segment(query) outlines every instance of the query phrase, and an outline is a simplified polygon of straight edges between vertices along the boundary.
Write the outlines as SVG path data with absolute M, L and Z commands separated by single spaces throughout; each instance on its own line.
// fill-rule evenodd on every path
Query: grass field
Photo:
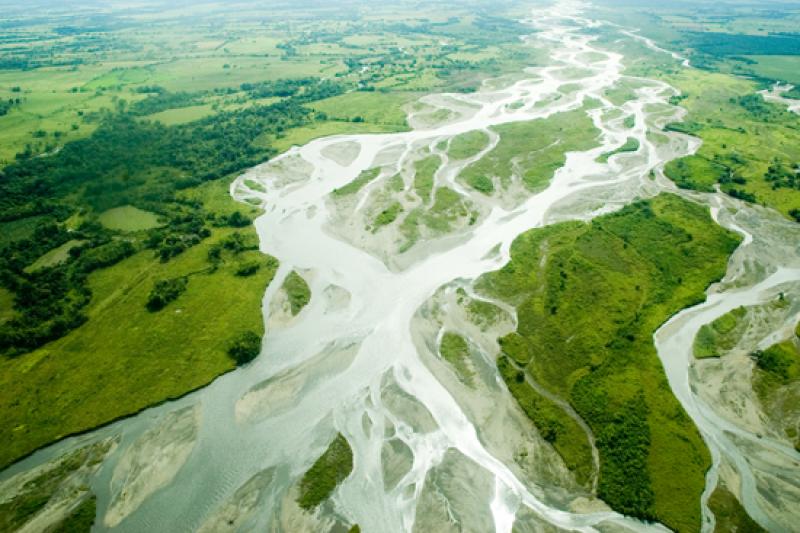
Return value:
M 662 195 L 652 200 L 628 206 L 618 213 L 595 219 L 591 224 L 567 223 L 525 233 L 512 244 L 512 261 L 499 271 L 480 278 L 477 289 L 516 306 L 519 317 L 517 332 L 500 340 L 504 355 L 524 368 L 538 384 L 569 402 L 594 431 L 601 460 L 599 496 L 620 512 L 660 522 L 677 531 L 694 531 L 700 528 L 700 509 L 698 503 L 710 457 L 695 427 L 672 395 L 652 343 L 653 332 L 675 312 L 703 300 L 705 287 L 724 276 L 728 256 L 738 244 L 738 238 L 715 225 L 705 209 L 672 195 Z
M 377 92 L 351 92 L 346 94 L 318 101 L 309 106 L 314 109 L 325 113 L 330 119 L 337 120 L 351 121 L 357 117 L 368 123 L 395 126 L 400 128 L 407 129 L 406 116 L 404 109 L 405 104 L 419 97 L 419 94 L 398 92 L 387 93 Z
M 432 155 L 418 161 L 415 164 L 414 189 L 418 197 L 425 203 L 430 200 L 434 184 L 434 177 L 441 164 L 441 158 L 437 155 Z
M 379 124 L 364 122 L 351 122 L 328 121 L 324 122 L 316 122 L 310 125 L 292 129 L 281 137 L 268 139 L 269 144 L 281 152 L 285 151 L 295 145 L 301 146 L 317 138 L 335 135 L 381 133 L 405 131 L 407 127 L 394 124 Z
M 26 268 L 26 272 L 34 272 L 43 268 L 55 265 L 66 261 L 69 257 L 69 253 L 71 249 L 81 245 L 85 241 L 71 240 L 62 245 L 49 251 L 39 258 L 33 263 Z
M 489 141 L 488 135 L 484 131 L 475 130 L 477 131 L 468 132 L 457 135 L 451 140 L 448 153 L 451 158 L 458 160 L 463 160 L 477 155 L 481 150 L 485 149 Z
M 291 310 L 291 314 L 295 316 L 307 305 L 311 297 L 311 292 L 306 281 L 297 272 L 292 271 L 284 282 L 283 287 L 287 294 L 289 299 Z
M 477 213 L 473 209 L 473 204 L 467 199 L 448 187 L 438 187 L 435 192 L 433 202 L 430 206 L 424 205 L 416 207 L 408 212 L 406 216 L 401 220 L 399 228 L 405 241 L 400 248 L 401 252 L 408 250 L 418 241 L 424 228 L 426 232 L 434 236 L 450 232 L 459 221 L 466 219 L 471 226 L 477 219 Z
M 103 212 L 98 217 L 101 224 L 110 229 L 125 232 L 133 232 L 151 229 L 159 226 L 159 220 L 156 214 L 128 205 L 110 209 Z
M 604 163 L 608 162 L 609 159 L 615 155 L 625 153 L 630 153 L 638 151 L 640 147 L 640 144 L 638 140 L 634 138 L 628 138 L 624 144 L 620 147 L 612 151 L 602 154 L 598 159 L 599 162 Z
M 558 114 L 548 118 L 527 122 L 511 123 L 495 127 L 495 131 L 500 135 L 500 140 L 495 148 L 478 161 L 465 168 L 458 179 L 484 194 L 492 194 L 496 187 L 506 188 L 510 185 L 513 177 L 517 175 L 523 185 L 534 192 L 545 187 L 553 176 L 557 168 L 563 165 L 568 151 L 588 149 L 593 145 L 599 132 L 585 113 L 582 110 Z
M 147 116 L 148 119 L 161 122 L 166 125 L 171 125 L 182 124 L 204 118 L 213 114 L 212 106 L 207 104 L 174 109 L 170 109 Z
M 767 78 L 779 80 L 795 85 L 800 85 L 800 55 L 784 56 L 746 56 L 757 63 L 749 65 L 749 68 L 758 75 Z
M 585 434 L 576 421 L 565 414 L 562 408 L 540 394 L 527 382 L 526 374 L 506 356 L 501 356 L 497 362 L 498 370 L 510 392 L 522 409 L 538 429 L 543 439 L 551 444 L 562 458 L 565 464 L 573 473 L 577 481 L 585 486 L 589 484 L 593 472 L 592 461 L 592 450 Z

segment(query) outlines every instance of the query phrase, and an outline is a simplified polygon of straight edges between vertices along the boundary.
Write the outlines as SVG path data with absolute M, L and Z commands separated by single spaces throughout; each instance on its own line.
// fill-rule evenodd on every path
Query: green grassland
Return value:
M 335 197 L 342 197 L 354 195 L 364 187 L 377 178 L 380 173 L 380 168 L 373 168 L 362 171 L 354 180 L 339 188 L 335 189 L 331 194 Z
M 435 190 L 433 204 L 429 206 L 418 206 L 411 210 L 407 214 L 400 222 L 399 228 L 405 240 L 400 248 L 401 252 L 408 250 L 419 240 L 423 228 L 434 235 L 450 232 L 459 221 L 467 219 L 470 226 L 477 220 L 477 214 L 473 209 L 473 204 L 467 199 L 448 187 L 440 187 Z
M 133 206 L 128 205 L 106 210 L 98 216 L 99 222 L 106 227 L 110 229 L 126 232 L 133 232 L 146 230 L 155 228 L 160 225 L 156 214 L 139 209 Z
M 768 55 L 770 56 L 756 55 L 746 57 L 751 61 L 755 61 L 755 64 L 749 64 L 749 68 L 757 75 L 764 78 L 781 81 L 795 85 L 800 85 L 800 55 L 780 56 Z
M 798 340 L 800 340 L 800 326 L 799 326 L 794 338 L 772 346 L 762 352 L 758 352 L 754 355 L 758 369 L 768 374 L 779 383 L 785 384 L 800 379 L 800 349 L 798 346 Z
M 513 176 L 518 175 L 523 185 L 532 191 L 538 191 L 545 187 L 557 169 L 564 164 L 568 151 L 589 149 L 599 133 L 583 110 L 556 114 L 548 118 L 525 122 L 511 123 L 493 128 L 500 136 L 500 140 L 495 148 L 478 161 L 470 165 L 459 175 L 459 179 L 474 189 L 488 195 L 492 194 L 498 185 L 504 188 L 510 187 Z
M 410 101 L 416 99 L 420 95 L 412 93 L 354 92 L 318 101 L 309 106 L 313 109 L 326 114 L 329 119 L 336 120 L 350 121 L 354 119 L 360 119 L 367 123 L 383 125 L 396 126 L 403 129 L 407 129 L 406 116 L 404 105 Z
M 724 275 L 728 257 L 740 242 L 736 236 L 716 226 L 705 209 L 673 195 L 661 195 L 651 200 L 638 202 L 616 213 L 595 219 L 592 223 L 565 223 L 525 233 L 513 243 L 510 264 L 479 279 L 478 290 L 504 300 L 518 308 L 518 331 L 500 340 L 504 356 L 523 368 L 542 387 L 568 401 L 593 430 L 601 461 L 598 494 L 616 510 L 648 520 L 657 520 L 678 531 L 694 531 L 700 528 L 700 509 L 698 503 L 710 457 L 695 427 L 670 391 L 651 339 L 655 330 L 673 314 L 704 299 L 704 288 Z M 567 463 L 586 465 L 586 455 L 571 453 Z
M 243 331 L 263 332 L 263 323 L 259 312 L 262 296 L 277 267 L 277 262 L 255 251 L 247 251 L 234 256 L 226 253 L 216 269 L 208 261 L 209 250 L 237 230 L 218 229 L 206 240 L 167 263 L 154 262 L 152 250 L 143 250 L 113 266 L 93 273 L 88 279 L 92 298 L 86 310 L 88 319 L 83 326 L 29 354 L 0 362 L 0 407 L 5 423 L 0 431 L 5 445 L 0 452 L 0 464 L 5 465 L 43 445 L 70 434 L 86 430 L 205 385 L 219 375 L 234 368 L 234 363 L 227 355 L 228 342 Z M 155 281 L 189 276 L 188 289 L 159 313 L 152 313 L 145 306 Z M 249 277 L 236 276 L 236 271 L 241 262 L 255 260 L 264 265 Z M 248 229 L 241 231 L 254 237 L 254 230 Z
M 434 185 L 434 177 L 441 164 L 441 158 L 437 155 L 432 155 L 420 160 L 415 163 L 414 189 L 418 197 L 425 203 L 430 200 Z
M 407 130 L 406 127 L 393 124 L 378 124 L 366 122 L 320 121 L 316 121 L 308 125 L 294 128 L 279 136 L 267 137 L 266 142 L 278 151 L 283 152 L 294 146 L 301 146 L 315 139 L 332 135 L 349 134 L 388 133 Z
M 180 108 L 169 109 L 146 116 L 150 120 L 157 121 L 167 125 L 171 125 L 182 124 L 202 119 L 213 114 L 214 111 L 211 103 Z
M 70 250 L 83 244 L 86 241 L 74 240 L 70 240 L 59 246 L 48 251 L 25 269 L 28 272 L 33 272 L 65 262 L 70 258 L 69 254 Z
M 629 153 L 638 151 L 640 147 L 640 144 L 638 140 L 634 138 L 628 138 L 624 144 L 620 147 L 612 151 L 602 154 L 597 160 L 602 163 L 606 163 L 612 156 L 623 153 Z
M 529 376 L 507 356 L 501 356 L 497 362 L 499 372 L 510 392 L 522 409 L 535 425 L 544 439 L 551 444 L 562 458 L 565 464 L 573 473 L 578 483 L 588 487 L 593 472 L 591 447 L 586 435 L 575 420 L 565 414 L 562 408 L 536 391 L 527 380 Z
M 476 155 L 488 145 L 489 139 L 488 135 L 482 131 L 477 130 L 460 134 L 454 137 L 450 143 L 448 154 L 452 159 L 461 160 L 467 159 Z
M 353 468 L 353 457 L 352 450 L 344 436 L 338 434 L 327 449 L 304 475 L 300 482 L 297 502 L 303 510 L 311 511 L 328 499 L 338 485 L 348 477 Z
M 20 99 L 7 115 L 0 117 L 0 163 L 12 161 L 17 153 L 46 153 L 73 139 L 85 138 L 97 128 L 99 113 L 128 107 L 148 97 L 153 89 L 170 93 L 189 93 L 197 97 L 193 105 L 161 110 L 148 116 L 171 126 L 201 119 L 221 110 L 232 110 L 253 98 L 242 88 L 247 84 L 312 77 L 329 79 L 366 91 L 356 95 L 319 102 L 319 110 L 340 121 L 359 116 L 376 124 L 406 127 L 401 104 L 415 97 L 408 92 L 439 90 L 474 90 L 484 78 L 518 70 L 541 60 L 540 52 L 517 41 L 529 29 L 509 19 L 473 15 L 472 6 L 431 6 L 406 10 L 403 5 L 371 6 L 368 15 L 360 2 L 347 2 L 334 14 L 323 6 L 285 5 L 277 12 L 254 3 L 233 12 L 214 2 L 201 2 L 202 8 L 167 11 L 132 8 L 128 10 L 97 13 L 94 21 L 102 20 L 109 29 L 100 30 L 66 10 L 57 8 L 26 28 L 26 12 L 15 14 L 22 29 L 9 33 L 5 49 L 0 49 L 0 99 Z

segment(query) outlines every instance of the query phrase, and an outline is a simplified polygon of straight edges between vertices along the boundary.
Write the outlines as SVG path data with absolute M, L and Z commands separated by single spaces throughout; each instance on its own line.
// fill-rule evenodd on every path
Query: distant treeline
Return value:
M 782 34 L 765 36 L 755 35 L 733 34 L 714 32 L 689 32 L 685 34 L 687 41 L 687 46 L 709 55 L 716 56 L 765 55 L 800 55 L 800 34 Z

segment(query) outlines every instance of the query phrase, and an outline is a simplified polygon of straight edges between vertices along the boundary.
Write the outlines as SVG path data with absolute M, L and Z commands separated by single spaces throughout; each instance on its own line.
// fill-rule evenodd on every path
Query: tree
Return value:
M 235 361 L 238 366 L 242 366 L 248 363 L 257 357 L 261 351 L 261 337 L 252 331 L 245 331 L 233 339 L 228 349 L 228 355 Z
M 171 302 L 177 299 L 186 289 L 188 280 L 184 277 L 167 280 L 160 280 L 156 282 L 148 297 L 148 301 L 146 305 L 147 309 L 152 312 L 158 312 Z

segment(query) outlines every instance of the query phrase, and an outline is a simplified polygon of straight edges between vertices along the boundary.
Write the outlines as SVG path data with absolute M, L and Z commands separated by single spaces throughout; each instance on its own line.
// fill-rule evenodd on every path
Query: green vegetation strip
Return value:
M 557 405 L 537 392 L 526 380 L 525 372 L 512 363 L 508 357 L 502 355 L 497 362 L 499 372 L 511 393 L 539 431 L 542 437 L 553 446 L 562 458 L 567 467 L 573 472 L 577 481 L 582 484 L 587 485 L 591 479 L 593 469 L 592 449 L 586 435 L 576 421 L 570 417 Z
M 338 434 L 323 454 L 305 474 L 300 481 L 299 494 L 297 501 L 301 508 L 309 511 L 314 509 L 329 498 L 338 485 L 348 477 L 353 468 L 353 454 L 349 444 L 342 434 Z
M 375 232 L 385 226 L 392 224 L 400 215 L 403 211 L 403 206 L 397 201 L 393 202 L 387 207 L 377 214 L 373 222 L 372 232 Z
M 797 385 L 800 380 L 800 323 L 798 325 L 793 338 L 774 345 L 764 350 L 760 350 L 751 354 L 756 364 L 756 370 L 754 374 L 754 388 L 767 417 L 771 419 L 775 426 L 783 428 L 786 435 L 794 444 L 795 449 L 800 452 L 800 429 L 791 421 L 796 420 L 800 406 L 800 392 Z
M 524 233 L 512 244 L 512 260 L 501 270 L 481 277 L 478 290 L 516 306 L 519 318 L 518 331 L 501 340 L 504 354 L 521 366 L 544 388 L 568 401 L 593 430 L 600 455 L 599 496 L 620 512 L 648 520 L 657 520 L 678 531 L 697 531 L 700 527 L 699 500 L 710 458 L 697 430 L 670 391 L 652 341 L 653 332 L 673 314 L 705 299 L 705 287 L 724 276 L 727 261 L 740 239 L 714 224 L 706 209 L 666 193 L 649 201 L 636 202 L 617 213 L 597 218 L 591 223 L 565 223 Z
M 334 197 L 342 197 L 355 194 L 372 181 L 380 174 L 380 168 L 372 168 L 364 171 L 355 179 L 342 187 L 335 189 L 332 193 Z
M 469 364 L 469 348 L 466 340 L 459 334 L 452 332 L 445 332 L 442 337 L 440 345 L 440 353 L 443 359 L 449 363 L 464 382 L 470 385 L 474 382 L 474 372 Z
M 286 292 L 290 304 L 290 308 L 292 316 L 296 316 L 309 303 L 311 296 L 311 291 L 305 279 L 293 270 L 287 277 L 283 284 L 283 288 Z
M 612 151 L 604 153 L 597 160 L 602 163 L 606 163 L 612 156 L 623 153 L 630 153 L 638 151 L 640 147 L 640 142 L 635 138 L 628 138 L 624 144 L 620 147 Z
M 772 346 L 765 350 L 753 353 L 758 369 L 770 375 L 772 379 L 781 384 L 785 384 L 800 379 L 800 350 L 794 340 L 790 340 Z
M 471 204 L 468 199 L 462 196 L 449 187 L 441 187 L 436 189 L 433 205 L 429 208 L 420 206 L 410 211 L 400 224 L 400 230 L 405 240 L 400 251 L 405 251 L 414 245 L 420 237 L 420 228 L 424 226 L 435 234 L 442 234 L 450 232 L 457 221 L 469 217 L 468 221 L 471 226 L 477 219 L 477 212 L 470 210 Z
M 415 191 L 421 200 L 426 203 L 430 200 L 434 185 L 434 176 L 436 172 L 441 164 L 441 158 L 437 155 L 431 155 L 415 163 L 415 168 L 414 187 Z

